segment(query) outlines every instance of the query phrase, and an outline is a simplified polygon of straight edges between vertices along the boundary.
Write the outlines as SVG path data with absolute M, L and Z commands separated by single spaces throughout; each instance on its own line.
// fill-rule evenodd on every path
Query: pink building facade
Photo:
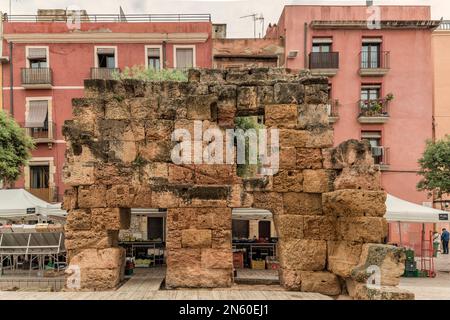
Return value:
M 313 73 L 329 76 L 330 109 L 335 133 L 335 145 L 347 139 L 368 139 L 374 147 L 373 151 L 375 159 L 382 169 L 382 184 L 387 192 L 402 199 L 421 204 L 430 202 L 425 192 L 416 191 L 416 185 L 419 180 L 417 161 L 423 153 L 426 140 L 432 138 L 433 71 L 431 52 L 431 33 L 438 23 L 430 20 L 430 6 L 379 6 L 381 20 L 379 28 L 375 25 L 368 29 L 368 19 L 375 13 L 365 6 L 310 6 L 294 5 L 285 7 L 277 25 L 268 28 L 266 37 L 284 37 L 285 43 L 286 67 L 294 69 L 310 68 Z
M 150 68 L 184 68 L 195 67 L 208 68 L 212 66 L 212 26 L 209 15 L 178 15 L 152 16 L 154 20 L 164 22 L 149 22 L 147 15 L 138 15 L 130 17 L 134 22 L 118 22 L 110 17 L 100 17 L 104 22 L 88 22 L 84 19 L 79 26 L 72 26 L 64 21 L 40 22 L 33 21 L 19 22 L 12 17 L 3 16 L 3 60 L 2 73 L 3 109 L 10 112 L 35 140 L 36 144 L 29 166 L 25 167 L 23 178 L 17 182 L 16 187 L 23 187 L 44 199 L 51 201 L 60 201 L 65 188 L 62 179 L 62 168 L 64 163 L 65 143 L 61 130 L 65 120 L 72 118 L 72 98 L 83 96 L 83 80 L 95 78 L 111 78 L 115 72 L 136 65 L 140 65 Z M 90 17 L 90 21 L 96 21 L 98 16 Z M 65 20 L 59 16 L 54 20 Z

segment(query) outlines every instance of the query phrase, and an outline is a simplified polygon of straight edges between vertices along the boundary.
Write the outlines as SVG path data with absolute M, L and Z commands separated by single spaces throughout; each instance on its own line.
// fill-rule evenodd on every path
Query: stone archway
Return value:
M 397 249 L 380 245 L 386 235 L 387 225 L 383 217 L 385 210 L 385 193 L 380 190 L 379 173 L 373 165 L 368 144 L 351 140 L 333 149 L 333 132 L 329 124 L 326 110 L 327 96 L 327 78 L 312 78 L 308 73 L 292 74 L 282 69 L 250 69 L 236 71 L 210 70 L 190 70 L 188 83 L 145 83 L 137 81 L 114 81 L 90 80 L 85 82 L 86 98 L 73 100 L 74 120 L 65 122 L 64 131 L 67 141 L 65 182 L 72 187 L 65 193 L 64 206 L 70 212 L 66 229 L 66 246 L 71 266 L 77 266 L 81 273 L 81 289 L 108 289 L 117 286 L 121 281 L 124 253 L 117 245 L 118 230 L 128 227 L 131 207 L 167 208 L 167 287 L 229 287 L 232 283 L 231 222 L 231 208 L 252 207 L 271 210 L 279 238 L 282 285 L 289 289 L 337 295 L 348 289 L 352 296 L 363 298 L 369 297 L 364 266 L 369 260 L 388 271 L 382 274 L 382 284 L 396 286 L 404 256 Z M 261 179 L 243 180 L 236 175 L 236 166 L 229 164 L 208 164 L 174 165 L 170 156 L 174 143 L 170 139 L 173 129 L 182 128 L 194 134 L 194 121 L 200 121 L 204 129 L 215 128 L 222 130 L 233 128 L 235 115 L 264 115 L 266 127 L 279 129 L 280 163 L 278 174 Z M 390 268 L 382 267 L 387 260 Z

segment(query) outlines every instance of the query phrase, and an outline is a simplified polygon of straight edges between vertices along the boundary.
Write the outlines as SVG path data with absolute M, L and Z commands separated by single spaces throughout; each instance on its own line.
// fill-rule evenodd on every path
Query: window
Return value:
M 249 221 L 247 220 L 237 220 L 233 219 L 232 222 L 232 236 L 233 238 L 244 239 L 248 239 L 249 235 Z
M 46 47 L 28 47 L 27 50 L 27 61 L 28 67 L 33 69 L 46 68 L 48 67 L 48 48 Z
M 147 68 L 151 69 L 160 70 L 161 68 L 161 47 L 146 47 L 146 60 Z
M 312 52 L 317 53 L 327 53 L 332 52 L 332 38 L 313 38 L 312 43 Z
M 361 136 L 362 140 L 365 140 L 369 141 L 371 147 L 372 153 L 372 155 L 374 159 L 374 164 L 378 164 L 382 163 L 383 157 L 383 149 L 381 145 L 381 131 L 362 131 Z
M 96 51 L 96 57 L 97 67 L 100 68 L 105 68 L 112 69 L 116 68 L 116 52 L 115 48 L 97 48 Z
M 378 100 L 380 97 L 380 86 L 363 86 L 361 89 L 361 100 L 365 101 L 372 100 Z
M 164 241 L 164 218 L 162 217 L 148 217 L 147 220 L 147 236 L 148 240 L 153 240 Z
M 178 69 L 183 69 L 195 67 L 195 52 L 194 47 L 178 47 L 174 46 L 175 52 L 175 67 Z
M 45 189 L 49 188 L 49 165 L 37 165 L 35 166 L 30 166 L 30 187 L 33 189 Z
M 49 123 L 48 114 L 48 100 L 32 100 L 28 102 L 28 113 L 26 118 L 25 127 L 30 128 L 31 132 L 31 136 L 34 138 L 47 138 L 48 136 Z
M 369 39 L 367 40 L 363 40 L 361 56 L 361 68 L 365 69 L 380 68 L 381 52 L 381 43 L 378 41 Z M 369 42 L 369 41 L 373 41 L 374 42 Z

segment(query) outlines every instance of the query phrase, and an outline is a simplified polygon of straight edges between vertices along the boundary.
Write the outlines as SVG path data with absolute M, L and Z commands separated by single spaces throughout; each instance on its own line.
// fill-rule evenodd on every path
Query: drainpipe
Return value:
M 162 68 L 165 69 L 167 68 L 166 61 L 167 53 L 166 55 L 167 48 L 166 44 L 167 45 L 166 41 L 163 41 L 162 43 L 162 47 L 163 63 Z
M 306 21 L 304 24 L 304 69 L 306 69 L 308 65 L 307 47 L 307 37 L 308 33 L 307 28 L 308 28 L 308 24 Z
M 10 70 L 10 111 L 11 117 L 15 118 L 14 117 L 14 100 L 13 93 L 14 95 L 13 88 L 13 82 L 14 78 L 13 73 L 13 42 L 10 42 L 9 45 L 9 49 L 10 53 L 9 56 L 10 64 L 9 62 Z

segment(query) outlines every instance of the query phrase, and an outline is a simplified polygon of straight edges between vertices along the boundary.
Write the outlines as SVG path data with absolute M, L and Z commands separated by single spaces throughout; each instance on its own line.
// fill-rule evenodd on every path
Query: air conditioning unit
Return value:
M 293 50 L 289 51 L 287 58 L 290 59 L 296 58 L 298 54 L 299 51 L 297 50 Z

